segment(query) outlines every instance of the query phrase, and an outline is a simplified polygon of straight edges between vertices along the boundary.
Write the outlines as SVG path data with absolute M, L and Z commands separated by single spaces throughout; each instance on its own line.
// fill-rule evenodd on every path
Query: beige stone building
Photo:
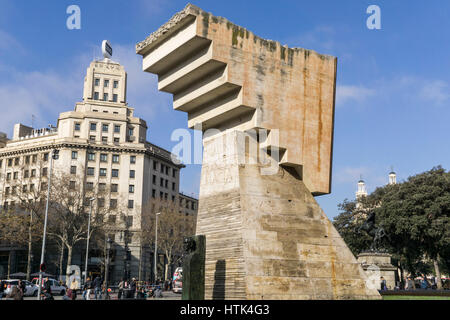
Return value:
M 37 129 L 20 124 L 15 125 L 12 139 L 8 140 L 4 134 L 0 134 L 0 205 L 6 208 L 17 203 L 10 185 L 16 180 L 24 181 L 28 188 L 37 184 L 48 175 L 49 155 L 53 149 L 59 149 L 59 159 L 54 162 L 54 170 L 69 174 L 74 179 L 66 182 L 84 181 L 86 190 L 93 188 L 102 188 L 109 191 L 103 198 L 97 198 L 93 206 L 106 208 L 108 221 L 116 222 L 117 228 L 111 232 L 114 242 L 115 253 L 110 272 L 112 281 L 116 281 L 126 275 L 147 280 L 152 276 L 153 248 L 142 248 L 137 234 L 140 230 L 142 208 L 153 198 L 162 198 L 166 200 L 179 201 L 179 191 L 180 171 L 184 166 L 173 162 L 170 152 L 151 143 L 146 140 L 147 125 L 144 120 L 134 116 L 134 109 L 128 105 L 126 100 L 127 76 L 124 67 L 106 58 L 101 61 L 93 61 L 88 68 L 84 83 L 83 101 L 75 104 L 75 110 L 61 113 L 58 119 L 56 127 Z M 79 253 L 74 253 L 73 264 L 78 264 L 84 269 L 84 252 L 82 248 Z M 95 256 L 89 263 L 89 271 L 96 270 Z M 127 216 L 128 230 L 123 222 L 123 215 Z M 131 231 L 131 236 L 127 237 L 125 230 Z M 190 213 L 196 212 L 190 209 Z

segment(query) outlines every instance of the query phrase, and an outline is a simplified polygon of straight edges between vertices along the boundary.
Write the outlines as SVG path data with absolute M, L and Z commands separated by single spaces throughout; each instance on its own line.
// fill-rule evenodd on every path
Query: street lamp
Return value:
M 48 183 L 46 205 L 44 222 L 43 237 L 41 253 L 40 267 L 39 280 L 39 284 L 38 291 L 37 300 L 41 300 L 42 275 L 42 266 L 44 266 L 45 247 L 46 241 L 46 233 L 48 217 L 49 200 L 50 196 L 51 184 L 52 169 L 53 165 L 53 160 L 57 160 L 59 157 L 59 150 L 55 149 L 51 152 L 50 162 L 49 175 Z
M 110 299 L 108 288 L 109 267 L 110 252 L 112 241 L 108 235 L 107 244 L 106 242 L 107 256 L 105 266 L 105 287 L 106 291 L 105 295 L 105 299 L 108 300 Z
M 155 244 L 154 261 L 154 277 L 155 283 L 156 285 L 157 277 L 157 238 L 158 220 L 158 216 L 162 213 L 158 212 L 155 216 Z
M 88 221 L 87 240 L 86 248 L 85 265 L 85 271 L 84 282 L 86 285 L 87 279 L 88 261 L 89 242 L 90 238 L 90 226 L 92 211 L 92 203 L 95 199 L 96 198 L 91 198 L 89 199 L 90 203 L 90 208 Z

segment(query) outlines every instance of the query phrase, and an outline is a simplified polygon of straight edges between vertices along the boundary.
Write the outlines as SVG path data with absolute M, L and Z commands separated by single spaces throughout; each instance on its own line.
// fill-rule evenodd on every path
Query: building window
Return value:
M 96 137 L 92 135 L 89 137 L 90 142 L 91 141 L 95 141 Z
M 114 133 L 120 133 L 120 125 L 115 125 L 114 128 Z
M 131 164 L 135 164 L 136 162 L 136 156 L 130 156 L 130 162 Z
M 112 177 L 116 178 L 119 177 L 119 170 L 117 169 L 112 169 Z
M 115 224 L 116 222 L 116 215 L 110 214 L 108 217 L 108 223 L 111 224 Z
M 25 163 L 28 164 L 30 163 L 30 156 L 26 156 L 25 159 Z M 0 159 L 0 168 L 2 163 L 2 162 Z
M 88 167 L 87 170 L 87 175 L 90 176 L 94 176 L 95 174 L 95 168 L 91 167 Z
M 173 178 L 177 177 L 176 176 L 177 171 L 178 170 L 174 169 L 173 168 L 172 173 Z
M 29 170 L 25 170 L 24 173 L 24 178 L 29 178 Z
M 113 155 L 112 158 L 112 162 L 115 163 L 119 163 L 120 157 L 119 155 Z
M 109 125 L 107 124 L 103 124 L 102 127 L 102 131 L 104 132 L 108 132 L 109 128 Z
M 135 187 L 134 185 L 129 185 L 129 193 L 134 193 Z
M 10 193 L 10 187 L 6 187 L 5 190 L 5 195 L 9 195 Z
M 18 172 L 14 172 L 13 175 L 13 179 L 16 180 L 18 179 Z M 44 168 L 44 170 L 47 170 L 47 168 Z
M 95 86 L 99 86 L 100 82 L 100 79 L 99 78 L 95 78 Z
M 153 170 L 157 170 L 157 161 L 153 161 Z
M 164 166 L 165 168 L 164 164 L 161 164 L 160 168 L 160 172 L 163 173 L 164 173 Z
M 128 208 L 130 209 L 134 208 L 134 200 L 128 200 Z
M 14 159 L 14 164 L 15 166 L 19 165 L 20 160 L 21 159 L 17 157 L 17 158 Z
M 130 170 L 130 178 L 135 178 L 135 170 Z
M 156 190 L 154 189 L 152 189 L 152 198 L 156 198 Z
M 99 100 L 99 92 L 94 92 L 94 100 Z
M 119 138 L 114 138 L 114 142 L 115 144 L 119 144 L 120 140 Z
M 176 185 L 176 183 L 174 182 L 172 182 L 172 190 L 175 191 Z
M 164 179 L 162 178 L 160 178 L 160 186 L 163 187 L 164 185 Z
M 43 168 L 42 172 L 42 176 L 47 176 L 48 170 L 47 168 Z M 14 175 L 15 177 L 15 172 Z
M 130 137 L 134 135 L 134 128 L 130 128 L 132 127 L 128 128 L 128 136 L 130 136 Z
M 35 177 L 36 175 L 36 169 L 32 169 L 31 172 L 31 177 Z
M 110 199 L 110 208 L 113 209 L 117 208 L 117 199 Z
M 103 177 L 105 177 L 107 174 L 107 169 L 105 168 L 100 168 L 99 175 Z
M 36 163 L 37 161 L 37 155 L 33 155 L 32 158 L 32 163 Z
M 90 123 L 90 131 L 96 131 L 97 127 L 97 124 L 95 123 Z
M 109 87 L 109 80 L 104 80 L 104 85 L 105 89 L 107 87 Z
M 8 159 L 8 167 L 11 167 L 13 164 L 13 159 Z
M 108 93 L 104 93 L 103 95 L 103 99 L 104 101 L 108 101 Z
M 95 153 L 88 153 L 88 161 L 95 161 Z
M 111 192 L 113 193 L 118 192 L 118 184 L 111 184 Z
M 74 160 L 78 158 L 78 152 L 76 151 L 72 151 L 72 159 L 74 159 Z
M 100 154 L 100 162 L 107 162 L 108 156 L 107 154 Z
M 118 100 L 118 95 L 117 94 L 113 94 L 113 102 L 117 102 Z
M 127 227 L 132 227 L 133 225 L 133 216 L 127 216 L 126 219 L 126 223 Z M 128 242 L 132 242 L 130 241 L 132 240 L 128 241 Z
M 119 81 L 115 80 L 113 83 L 113 88 L 118 88 Z
M 156 175 L 153 175 L 152 178 L 152 183 L 155 184 L 156 184 Z
M 165 187 L 167 190 L 168 186 L 168 180 L 165 180 Z
M 80 123 L 75 123 L 74 130 L 76 131 L 80 131 L 81 127 Z
M 46 161 L 48 161 L 49 157 L 49 153 L 45 153 L 43 156 L 43 160 Z
M 86 185 L 86 190 L 88 191 L 92 191 L 94 188 L 94 183 L 92 182 L 87 182 Z
M 102 136 L 102 143 L 106 144 L 108 140 L 109 139 L 105 136 Z
M 172 195 L 172 202 L 175 202 L 175 197 L 176 196 Z
M 98 190 L 101 191 L 105 191 L 106 189 L 106 184 L 104 183 L 99 183 L 99 185 Z
M 8 171 L 6 179 L 7 181 L 11 180 L 11 173 L 9 172 Z
M 71 166 L 70 171 L 71 174 L 76 174 L 77 168 L 76 166 Z

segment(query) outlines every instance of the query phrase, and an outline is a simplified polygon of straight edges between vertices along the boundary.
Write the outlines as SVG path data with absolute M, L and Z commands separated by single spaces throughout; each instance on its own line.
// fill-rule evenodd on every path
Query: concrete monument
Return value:
M 206 235 L 205 299 L 380 299 L 377 291 L 367 286 L 365 273 L 336 230 L 315 201 L 314 196 L 330 193 L 335 90 L 337 59 L 311 50 L 283 46 L 277 42 L 263 39 L 221 17 L 217 17 L 190 4 L 135 47 L 137 53 L 143 56 L 143 70 L 158 75 L 158 89 L 173 94 L 173 108 L 188 113 L 188 127 L 204 131 L 204 148 L 197 230 L 197 234 Z

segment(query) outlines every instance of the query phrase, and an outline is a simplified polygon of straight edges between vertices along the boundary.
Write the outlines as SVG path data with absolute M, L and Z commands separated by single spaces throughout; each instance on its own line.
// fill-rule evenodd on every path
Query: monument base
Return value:
M 397 268 L 391 264 L 391 257 L 393 256 L 387 253 L 375 252 L 364 252 L 360 254 L 359 253 L 357 261 L 361 264 L 361 266 L 366 273 L 369 280 L 376 289 L 379 290 L 381 289 L 381 283 L 380 278 L 383 277 L 386 281 L 386 285 L 389 290 L 393 290 L 396 285 L 395 278 L 396 280 L 395 273 L 397 272 Z
M 200 192 L 200 201 L 197 224 L 197 234 L 204 234 L 206 238 L 205 299 L 267 299 L 290 300 L 313 299 L 380 299 L 379 291 L 367 287 L 365 273 L 345 243 L 295 171 L 290 168 L 279 167 L 275 175 L 261 175 L 261 166 L 257 164 L 243 164 L 238 161 L 237 138 L 242 132 L 234 131 L 225 144 L 220 137 L 204 140 L 204 153 Z

